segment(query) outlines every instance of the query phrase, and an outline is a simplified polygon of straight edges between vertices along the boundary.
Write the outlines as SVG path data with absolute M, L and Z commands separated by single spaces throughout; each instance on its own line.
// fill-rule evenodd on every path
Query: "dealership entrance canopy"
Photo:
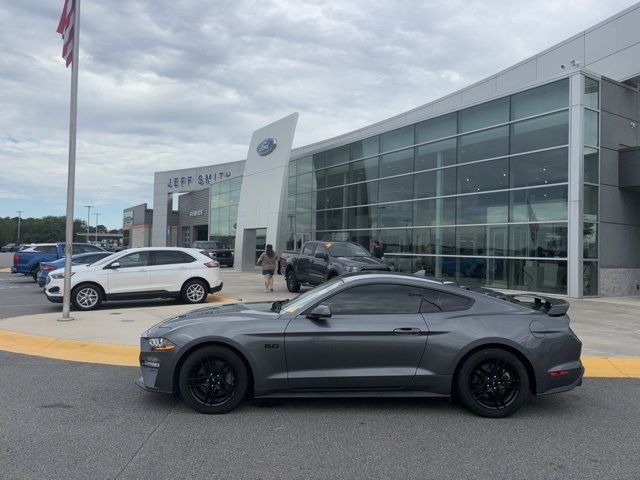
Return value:
M 383 243 L 385 258 L 403 272 L 425 270 L 428 275 L 455 279 L 464 284 L 515 290 L 567 294 L 572 297 L 640 294 L 640 154 L 638 86 L 640 79 L 640 3 L 559 44 L 475 84 L 430 103 L 345 135 L 292 149 L 297 112 L 258 130 L 252 136 L 246 160 L 156 173 L 152 224 L 146 204 L 124 210 L 130 245 L 188 245 L 199 239 L 213 240 L 225 247 L 235 248 L 237 268 L 253 267 L 256 253 L 272 242 L 277 250 L 296 250 L 308 239 L 356 241 L 367 248 L 373 238 Z M 181 192 L 177 211 L 173 209 L 172 196 Z M 136 229 L 145 229 L 150 235 L 135 234 Z

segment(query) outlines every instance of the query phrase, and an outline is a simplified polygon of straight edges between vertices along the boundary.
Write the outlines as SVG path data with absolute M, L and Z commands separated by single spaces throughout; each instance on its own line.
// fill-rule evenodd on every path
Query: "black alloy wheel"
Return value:
M 296 293 L 300 291 L 300 284 L 297 279 L 295 273 L 296 272 L 292 269 L 291 269 L 287 272 L 286 277 L 286 282 L 288 291 L 292 293 Z
M 476 352 L 467 359 L 461 369 L 457 378 L 457 391 L 464 405 L 475 413 L 485 417 L 496 418 L 505 417 L 517 411 L 525 402 L 529 393 L 529 381 L 527 372 L 521 361 L 513 354 L 504 350 L 493 348 Z
M 243 361 L 232 351 L 224 347 L 210 346 L 201 348 L 190 354 L 182 366 L 179 376 L 179 387 L 183 398 L 192 408 L 201 413 L 214 414 L 227 413 L 240 404 L 246 395 L 248 384 L 248 373 Z

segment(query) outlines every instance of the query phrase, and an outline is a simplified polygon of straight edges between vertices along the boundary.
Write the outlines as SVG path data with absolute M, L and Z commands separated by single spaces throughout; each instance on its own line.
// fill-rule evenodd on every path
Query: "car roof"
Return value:
M 195 248 L 179 247 L 138 247 L 134 248 L 130 248 L 117 253 L 132 253 L 150 251 L 164 251 L 168 250 L 173 251 L 182 251 L 188 253 L 193 253 L 195 250 L 196 252 L 200 249 Z

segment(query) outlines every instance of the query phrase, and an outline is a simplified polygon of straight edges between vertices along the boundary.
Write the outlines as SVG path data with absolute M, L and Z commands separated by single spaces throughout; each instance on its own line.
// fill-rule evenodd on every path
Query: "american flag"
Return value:
M 64 42 L 62 56 L 65 59 L 67 68 L 73 59 L 74 29 L 74 14 L 75 0 L 65 0 L 63 9 L 57 30 L 57 32 L 61 34 Z

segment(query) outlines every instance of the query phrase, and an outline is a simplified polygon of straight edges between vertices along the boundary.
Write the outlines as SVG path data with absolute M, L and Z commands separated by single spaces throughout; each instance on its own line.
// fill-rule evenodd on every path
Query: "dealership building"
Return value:
M 428 275 L 457 279 L 460 283 L 512 290 L 565 294 L 572 297 L 640 294 L 640 118 L 638 89 L 640 78 L 640 3 L 559 44 L 490 77 L 440 99 L 372 125 L 313 144 L 291 149 L 298 116 L 297 112 L 253 132 L 246 160 L 155 173 L 153 212 L 144 204 L 124 210 L 124 227 L 130 246 L 190 245 L 194 240 L 212 240 L 235 250 L 237 268 L 253 268 L 256 252 L 270 242 L 279 250 L 298 250 L 306 240 L 349 240 L 367 247 L 374 238 L 383 244 L 386 258 L 402 271 L 426 270 Z

